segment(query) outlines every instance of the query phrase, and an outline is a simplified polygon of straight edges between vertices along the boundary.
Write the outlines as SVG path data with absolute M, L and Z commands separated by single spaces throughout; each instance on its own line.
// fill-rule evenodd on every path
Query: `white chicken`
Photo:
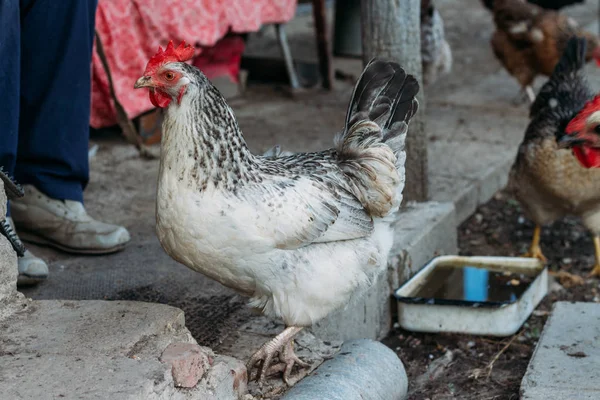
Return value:
M 262 384 L 276 353 L 281 364 L 271 366 L 284 371 L 283 378 L 289 384 L 293 365 L 306 366 L 294 353 L 291 340 L 301 330 L 347 304 L 351 296 L 360 286 L 367 285 L 385 264 L 392 242 L 391 224 L 402 200 L 405 156 L 404 144 L 409 122 L 419 106 L 415 97 L 419 89 L 418 81 L 393 62 L 374 60 L 366 67 L 355 88 L 348 109 L 345 129 L 336 137 L 335 148 L 316 153 L 301 153 L 280 157 L 267 157 L 250 154 L 232 110 L 218 91 L 198 69 L 185 63 L 193 54 L 193 48 L 182 44 L 176 49 L 171 42 L 165 51 L 161 49 L 149 62 L 143 76 L 135 83 L 135 88 L 149 88 L 152 104 L 165 109 L 157 197 L 157 235 L 165 251 L 175 260 L 251 298 L 250 304 L 270 317 L 283 319 L 286 329 L 259 349 L 248 362 L 249 375 L 255 365 L 260 366 L 255 378 Z

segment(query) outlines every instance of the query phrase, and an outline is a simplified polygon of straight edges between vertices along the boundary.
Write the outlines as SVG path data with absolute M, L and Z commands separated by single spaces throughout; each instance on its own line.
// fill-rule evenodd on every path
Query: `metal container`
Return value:
M 395 291 L 394 295 L 398 302 L 398 323 L 403 329 L 422 332 L 449 332 L 499 336 L 508 336 L 514 334 L 523 324 L 547 293 L 548 283 L 547 270 L 539 260 L 531 258 L 476 256 L 472 257 L 454 256 L 441 256 L 433 259 L 416 275 Z M 453 268 L 461 268 L 462 277 L 464 281 L 462 299 L 455 299 L 414 296 L 424 291 L 425 286 L 430 284 L 432 274 L 435 269 L 453 272 Z M 520 293 L 512 298 L 502 301 L 488 300 L 488 293 L 479 293 L 486 288 L 486 280 L 491 276 L 499 276 L 503 274 L 526 274 L 531 281 L 523 286 Z M 520 281 L 513 278 L 507 284 Z

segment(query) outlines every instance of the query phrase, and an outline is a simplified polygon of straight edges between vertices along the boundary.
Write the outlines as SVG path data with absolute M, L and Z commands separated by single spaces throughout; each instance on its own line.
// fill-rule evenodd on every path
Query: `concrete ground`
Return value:
M 91 180 L 85 195 L 87 210 L 96 217 L 125 225 L 132 233 L 132 244 L 122 253 L 103 257 L 75 256 L 31 245 L 29 249 L 48 260 L 50 267 L 50 279 L 39 286 L 19 289 L 32 299 L 80 299 L 137 300 L 169 304 L 184 309 L 186 316 L 186 324 L 199 344 L 240 357 L 239 347 L 231 346 L 231 334 L 252 320 L 243 299 L 219 284 L 171 260 L 162 250 L 154 234 L 154 208 L 158 162 L 141 160 L 134 149 L 119 137 L 107 133 L 91 137 L 101 147 L 92 162 Z M 452 47 L 455 61 L 453 73 L 425 90 L 427 98 L 426 110 L 429 159 L 429 183 L 431 200 L 454 203 L 458 223 L 505 184 L 507 172 L 527 123 L 527 106 L 516 107 L 511 104 L 519 89 L 515 81 L 506 74 L 494 58 L 489 45 L 492 28 L 491 17 L 478 0 L 463 1 L 459 8 L 453 0 L 438 0 L 438 4 L 446 25 L 447 36 Z M 310 91 L 292 99 L 283 90 L 264 86 L 250 86 L 245 96 L 231 103 L 252 151 L 262 151 L 276 143 L 295 151 L 320 150 L 331 146 L 333 134 L 341 128 L 353 83 L 337 80 L 335 92 Z M 315 60 L 311 18 L 301 17 L 291 23 L 288 29 L 293 54 L 304 60 Z M 567 11 L 583 25 L 592 22 L 596 15 L 595 4 L 588 2 Z M 256 48 L 269 48 L 277 54 L 271 30 L 251 38 L 249 52 Z M 358 60 L 335 59 L 335 68 L 358 77 L 362 66 Z M 590 65 L 594 83 L 600 80 L 599 72 Z
M 0 338 L 0 388 L 4 399 L 116 399 L 140 400 L 163 399 L 180 399 L 233 400 L 244 395 L 246 391 L 246 369 L 243 363 L 235 358 L 214 354 L 210 349 L 198 347 L 185 326 L 183 312 L 177 308 L 149 303 L 127 302 L 45 300 L 41 301 L 21 301 L 22 310 L 2 322 L 2 334 Z M 172 372 L 171 364 L 163 362 L 162 356 L 170 344 L 188 345 L 196 348 L 206 361 L 195 365 L 195 371 Z M 193 389 L 179 388 L 175 376 L 185 376 L 188 380 L 194 374 L 196 382 L 203 378 Z
M 556 398 L 575 400 L 591 400 L 600 398 L 600 386 L 598 382 L 600 378 L 600 305 L 593 303 L 571 302 L 557 302 L 546 324 L 521 385 L 521 399 L 526 400 L 542 400 Z

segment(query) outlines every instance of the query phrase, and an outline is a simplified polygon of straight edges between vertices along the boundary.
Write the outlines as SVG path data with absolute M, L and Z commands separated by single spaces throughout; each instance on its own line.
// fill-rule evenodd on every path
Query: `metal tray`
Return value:
M 547 270 L 539 260 L 531 258 L 478 256 L 468 257 L 450 255 L 436 257 L 421 269 L 416 275 L 395 291 L 394 295 L 398 302 L 398 323 L 403 329 L 421 332 L 449 332 L 499 336 L 509 336 L 516 332 L 547 293 L 548 283 Z M 458 267 L 471 266 L 490 271 L 530 272 L 535 277 L 523 293 L 512 301 L 497 302 L 423 298 L 411 296 L 427 281 L 428 276 L 436 266 Z

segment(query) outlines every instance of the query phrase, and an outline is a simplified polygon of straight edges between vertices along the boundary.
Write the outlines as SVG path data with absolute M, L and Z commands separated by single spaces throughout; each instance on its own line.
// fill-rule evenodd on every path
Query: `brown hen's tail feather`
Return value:
M 409 122 L 418 109 L 418 103 L 415 97 L 419 90 L 419 84 L 413 76 L 406 73 L 397 63 L 378 60 L 374 59 L 368 64 L 355 87 L 348 109 L 345 129 L 336 139 L 336 145 L 340 167 L 350 177 L 355 194 L 371 215 L 381 217 L 393 212 L 401 203 L 405 177 L 404 168 L 405 156 L 404 145 Z
M 588 62 L 594 59 L 598 59 L 598 55 L 600 50 L 598 48 L 600 45 L 600 37 L 594 33 L 584 30 L 579 30 L 577 35 L 586 39 L 587 46 L 585 53 L 585 61 Z
M 551 78 L 563 74 L 571 73 L 583 69 L 586 63 L 587 41 L 586 37 L 582 35 L 583 36 L 572 36 L 568 41 L 564 51 L 552 74 Z
M 587 94 L 585 79 L 581 72 L 585 66 L 586 62 L 585 58 L 587 45 L 587 41 L 584 37 L 572 36 L 567 42 L 565 49 L 547 82 L 541 87 L 537 96 L 530 108 L 530 118 L 533 118 L 549 107 L 553 108 L 560 107 L 564 104 L 571 106 L 578 103 L 575 100 L 579 95 L 585 98 Z

